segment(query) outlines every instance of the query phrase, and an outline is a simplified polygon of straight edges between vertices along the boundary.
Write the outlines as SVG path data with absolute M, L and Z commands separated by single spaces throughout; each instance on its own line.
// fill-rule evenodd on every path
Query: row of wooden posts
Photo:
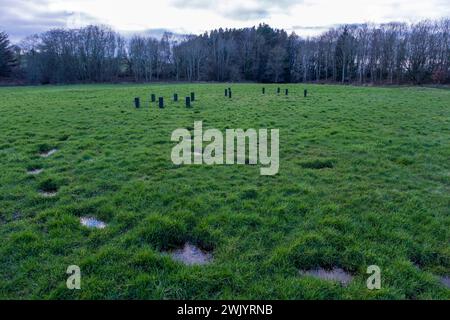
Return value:
M 187 108 L 191 108 L 191 102 L 195 101 L 195 93 L 191 91 L 190 98 L 189 96 L 185 98 L 185 103 Z M 231 88 L 227 88 L 229 89 L 225 89 L 225 97 L 233 98 L 232 97 L 232 92 Z M 160 108 L 164 108 L 164 99 L 163 97 L 159 97 L 158 101 L 159 107 Z M 136 108 L 140 108 L 140 98 L 136 96 L 135 101 L 135 106 Z M 178 94 L 174 93 L 173 97 L 173 101 L 176 102 L 178 101 Z M 151 94 L 151 102 L 155 102 L 156 98 L 155 94 Z M 281 89 L 279 86 L 277 89 L 277 94 L 281 94 Z M 307 95 L 307 89 L 304 89 L 304 96 L 306 99 Z M 287 97 L 289 93 L 288 89 L 285 89 L 285 94 Z M 262 90 L 262 94 L 266 93 L 265 87 L 263 87 Z
M 225 89 L 225 97 L 233 98 L 232 97 L 232 93 L 231 88 L 227 88 L 229 89 Z M 277 94 L 279 94 L 281 93 L 281 89 L 279 86 L 277 89 Z M 304 96 L 306 99 L 307 95 L 307 89 L 304 89 Z M 288 96 L 289 94 L 289 90 L 287 89 L 285 89 L 285 95 Z M 265 94 L 266 92 L 265 87 L 263 87 L 262 90 L 262 94 Z
M 196 93 L 192 92 L 190 94 L 190 98 L 189 96 L 185 98 L 185 103 L 187 108 L 190 108 L 191 106 L 191 102 L 195 101 L 195 94 Z M 164 98 L 159 96 L 158 101 L 159 108 L 164 108 Z M 140 99 L 139 97 L 135 97 L 134 102 L 135 102 L 135 106 L 136 108 L 140 108 L 141 104 L 140 103 Z M 176 102 L 178 101 L 178 94 L 176 93 L 174 93 L 173 97 L 173 101 Z M 156 96 L 155 94 L 151 94 L 151 102 L 156 102 Z
M 305 90 L 304 88 L 304 97 L 306 98 L 308 93 L 306 88 Z M 285 91 L 285 95 L 287 96 L 289 95 L 289 91 L 286 87 Z M 277 94 L 280 94 L 281 93 L 281 89 L 279 86 L 277 89 Z M 262 90 L 262 94 L 265 94 L 265 87 L 263 87 Z

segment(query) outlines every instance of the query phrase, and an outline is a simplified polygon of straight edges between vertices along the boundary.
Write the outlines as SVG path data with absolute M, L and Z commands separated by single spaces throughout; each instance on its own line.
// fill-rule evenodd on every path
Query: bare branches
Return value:
M 120 78 L 147 82 L 157 80 L 196 81 L 228 81 L 293 82 L 309 81 L 350 83 L 400 83 L 409 82 L 420 83 L 429 82 L 442 83 L 450 81 L 450 18 L 437 21 L 425 21 L 410 25 L 399 23 L 392 23 L 380 25 L 349 25 L 333 28 L 319 36 L 305 39 L 293 34 L 288 36 L 285 31 L 274 29 L 264 24 L 252 28 L 236 29 L 220 29 L 199 35 L 182 36 L 167 33 L 159 40 L 150 37 L 136 36 L 127 41 L 108 27 L 94 26 L 78 29 L 56 29 L 29 38 L 21 44 L 21 66 L 30 82 L 50 83 L 79 82 L 100 82 L 115 81 Z M 0 62 L 0 72 L 4 72 L 12 62 L 12 52 L 4 34 L 0 34 L 0 50 L 2 54 Z

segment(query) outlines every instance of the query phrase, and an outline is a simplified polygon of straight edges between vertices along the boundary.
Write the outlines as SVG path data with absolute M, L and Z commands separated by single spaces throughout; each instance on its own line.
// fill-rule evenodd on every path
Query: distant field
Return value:
M 101 85 L 0 88 L 0 299 L 235 299 L 450 299 L 450 290 L 443 284 L 450 275 L 450 90 L 423 88 L 371 88 L 317 85 L 281 85 L 282 95 L 275 95 L 276 85 L 242 84 L 188 84 L 184 85 Z M 205 129 L 250 128 L 275 128 L 280 130 L 280 170 L 276 176 L 261 176 L 257 165 L 214 166 L 177 166 L 171 163 L 171 132 L 178 128 L 190 128 L 201 119 Z M 166 252 L 182 247 L 187 242 L 206 250 L 214 257 L 210 264 L 189 267 L 174 260 Z M 353 277 L 347 286 L 298 272 L 317 268 L 340 268 Z M 366 286 L 368 265 L 379 265 L 382 275 L 382 290 L 369 291 Z M 81 290 L 67 290 L 68 265 L 80 265 L 82 277 Z M 106 223 L 105 229 L 90 229 L 80 224 L 80 217 L 94 217 Z M 155 103 L 149 108 L 150 93 L 165 97 L 166 109 L 158 109 Z M 193 90 L 197 96 L 192 109 L 184 108 L 184 99 Z M 227 86 L 233 89 L 233 99 L 224 98 L 224 90 Z M 142 109 L 136 110 L 132 100 L 141 96 Z M 179 94 L 180 102 L 170 101 L 174 92 Z M 308 98 L 303 97 L 303 88 L 308 88 Z M 51 150 L 57 151 L 45 157 L 40 156 Z M 289 88 L 289 97 L 284 96 L 284 88 Z M 260 94 L 264 85 L 267 94 Z

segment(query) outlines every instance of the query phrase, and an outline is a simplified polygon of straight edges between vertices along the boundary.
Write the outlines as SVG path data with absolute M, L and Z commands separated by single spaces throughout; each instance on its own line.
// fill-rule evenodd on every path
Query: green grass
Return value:
M 282 85 L 291 94 L 276 96 L 276 85 L 266 85 L 266 96 L 261 95 L 261 84 L 232 84 L 233 96 L 231 100 L 223 96 L 227 84 L 182 85 L 103 85 L 0 88 L 0 291 L 1 299 L 236 299 L 450 299 L 450 292 L 439 281 L 439 276 L 450 275 L 450 91 L 428 88 L 373 88 L 315 85 Z M 201 119 L 204 129 L 251 128 L 276 128 L 280 130 L 280 170 L 277 176 L 260 176 L 258 165 L 176 166 L 170 161 L 172 131 L 177 128 L 191 128 Z M 178 247 L 187 241 L 214 252 L 214 262 L 206 266 L 184 266 L 160 252 Z M 299 269 L 340 267 L 353 274 L 355 278 L 348 287 L 300 275 Z M 382 290 L 369 291 L 366 287 L 366 267 L 374 264 L 380 266 L 382 273 Z M 80 265 L 82 276 L 81 291 L 66 290 L 67 266 Z M 105 221 L 109 226 L 102 230 L 90 230 L 80 225 L 80 216 L 91 216 Z M 166 108 L 148 107 L 151 92 L 166 98 Z M 197 99 L 190 110 L 184 107 L 184 98 L 193 90 Z M 139 111 L 132 106 L 135 95 L 145 99 Z M 40 190 L 58 191 L 56 198 L 41 197 Z M 27 175 L 27 169 L 44 168 L 40 175 Z M 54 148 L 59 150 L 46 159 L 39 155 Z M 170 102 L 173 92 L 179 93 L 180 102 Z M 303 99 L 303 88 L 308 88 L 309 96 Z

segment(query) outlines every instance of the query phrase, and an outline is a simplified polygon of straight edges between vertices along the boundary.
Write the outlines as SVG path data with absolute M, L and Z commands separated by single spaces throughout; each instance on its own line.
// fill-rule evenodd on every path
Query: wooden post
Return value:
M 159 97 L 159 108 L 164 108 L 164 101 L 163 97 Z
M 280 94 L 281 90 L 279 86 L 277 89 L 277 94 Z
M 174 102 L 177 102 L 178 100 L 178 94 L 175 93 L 173 97 Z
M 307 95 L 307 89 L 304 89 L 304 96 L 306 99 Z
M 156 97 L 155 94 L 151 94 L 151 102 L 155 102 L 156 101 Z
M 140 108 L 140 98 L 137 97 L 134 99 L 135 105 L 136 108 Z
M 262 90 L 262 94 L 265 94 L 265 87 L 263 87 Z
M 285 89 L 285 95 L 288 96 L 288 89 Z
M 186 97 L 186 108 L 190 108 L 191 106 L 191 101 L 190 97 Z
M 191 97 L 190 97 L 192 102 L 195 101 L 195 93 L 193 92 L 191 92 Z
M 229 95 L 228 94 L 229 98 L 232 98 L 232 91 L 231 92 L 230 88 L 228 93 Z

